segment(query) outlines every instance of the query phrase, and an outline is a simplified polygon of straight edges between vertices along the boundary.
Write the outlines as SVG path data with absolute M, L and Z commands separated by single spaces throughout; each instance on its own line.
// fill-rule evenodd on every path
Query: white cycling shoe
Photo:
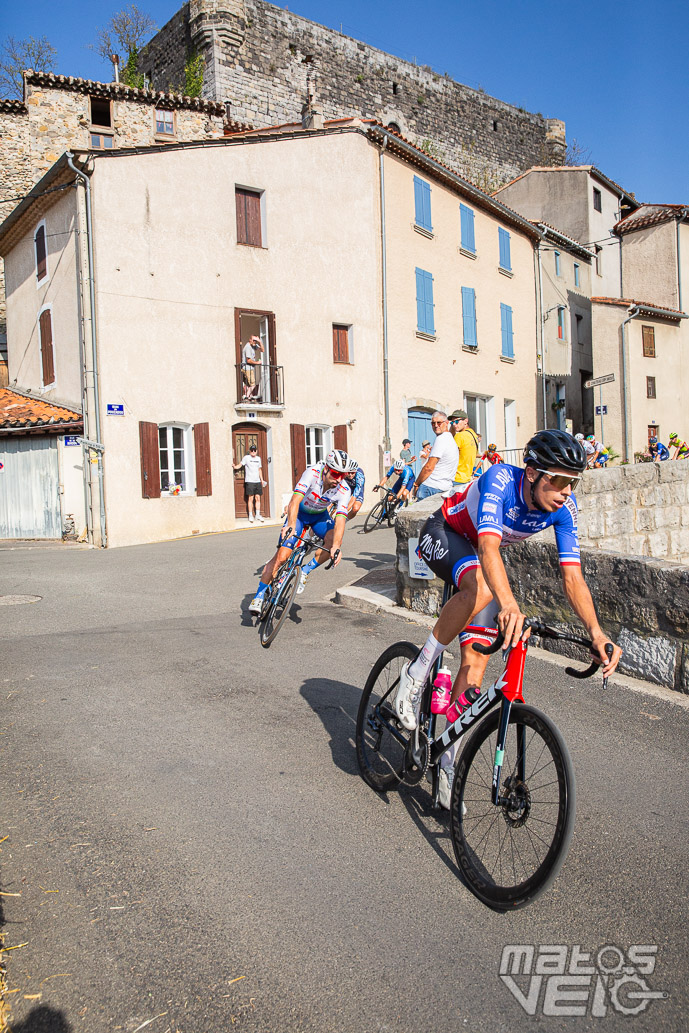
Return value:
M 249 612 L 256 614 L 260 614 L 262 610 L 263 604 L 263 594 L 259 595 L 256 595 L 249 604 L 248 608 Z
M 438 794 L 438 802 L 441 807 L 446 810 L 451 810 L 451 805 L 452 790 L 455 774 L 454 768 L 446 768 L 441 766 L 439 771 Z M 462 817 L 466 816 L 467 810 L 465 804 L 462 802 Z
M 402 669 L 398 688 L 394 699 L 393 708 L 400 723 L 408 730 L 414 730 L 417 726 L 417 715 L 424 683 L 411 677 L 409 673 L 410 662 L 407 662 Z
M 310 574 L 302 572 L 299 585 L 297 589 L 297 594 L 302 594 L 304 591 Z

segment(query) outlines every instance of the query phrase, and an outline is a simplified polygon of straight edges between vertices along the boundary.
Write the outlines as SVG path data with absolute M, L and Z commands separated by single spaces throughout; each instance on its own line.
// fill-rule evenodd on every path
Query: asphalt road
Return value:
M 529 659 L 527 698 L 552 716 L 568 741 L 577 776 L 577 821 L 570 855 L 552 891 L 526 909 L 502 916 L 482 907 L 457 878 L 446 813 L 433 814 L 423 786 L 379 798 L 358 777 L 352 735 L 361 688 L 374 659 L 394 640 L 422 641 L 426 631 L 406 621 L 344 610 L 328 601 L 335 588 L 392 559 L 393 532 L 346 536 L 347 557 L 334 572 L 318 571 L 272 648 L 263 651 L 245 609 L 276 529 L 261 529 L 102 553 L 65 548 L 0 550 L 0 596 L 33 595 L 41 601 L 0 607 L 0 688 L 0 877 L 6 946 L 25 945 L 5 955 L 17 1033 L 97 1033 L 101 1031 L 211 1033 L 236 1029 L 266 1033 L 433 1033 L 573 1030 L 684 1031 L 687 1013 L 687 755 L 689 710 L 668 698 L 567 680 L 558 664 Z M 595 1003 L 595 978 L 581 974 L 576 997 L 568 1000 L 541 951 L 541 987 L 523 976 L 514 981 L 533 1002 L 528 1015 L 499 975 L 503 947 L 559 945 L 576 973 L 575 947 L 596 956 L 601 946 L 657 945 L 657 964 L 643 986 L 669 996 L 638 1002 L 629 979 L 615 1000 L 638 1015 L 624 1015 L 605 995 Z M 543 1014 L 549 1009 L 588 1006 L 584 1017 Z

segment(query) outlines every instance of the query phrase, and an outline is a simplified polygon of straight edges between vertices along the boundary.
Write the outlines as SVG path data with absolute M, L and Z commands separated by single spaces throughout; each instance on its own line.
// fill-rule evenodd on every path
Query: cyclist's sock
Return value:
M 431 667 L 434 662 L 443 650 L 447 647 L 438 642 L 431 632 L 416 660 L 412 662 L 409 669 L 409 673 L 412 678 L 417 681 L 425 681 Z
M 454 764 L 461 740 L 454 743 L 441 755 L 440 762 L 440 766 L 446 769 L 454 767 Z
M 263 581 L 259 581 L 259 584 L 256 592 L 256 596 L 263 595 L 266 590 L 268 586 L 268 583 L 264 583 Z
M 306 575 L 310 574 L 318 565 L 318 560 L 314 557 L 306 564 L 302 568 L 302 573 Z

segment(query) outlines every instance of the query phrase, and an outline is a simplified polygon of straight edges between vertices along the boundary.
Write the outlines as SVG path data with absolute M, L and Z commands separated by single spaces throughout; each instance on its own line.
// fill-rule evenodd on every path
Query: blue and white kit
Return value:
M 351 480 L 346 477 L 344 483 L 350 487 L 351 495 L 353 501 L 363 502 L 364 498 L 365 477 L 364 472 L 361 468 L 357 468 L 354 476 Z
M 390 490 L 397 495 L 401 489 L 410 489 L 415 480 L 415 476 L 412 469 L 409 465 L 405 465 L 402 472 L 393 486 Z M 386 474 L 386 478 L 393 476 L 395 472 L 393 464 Z

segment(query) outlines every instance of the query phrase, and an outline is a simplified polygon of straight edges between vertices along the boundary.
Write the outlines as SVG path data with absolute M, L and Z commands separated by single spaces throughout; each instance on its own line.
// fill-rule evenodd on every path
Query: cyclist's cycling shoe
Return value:
M 409 673 L 410 661 L 402 669 L 398 688 L 394 700 L 393 709 L 401 724 L 408 730 L 414 730 L 417 725 L 417 713 L 423 688 L 423 682 L 413 679 Z
M 248 607 L 249 612 L 257 614 L 260 614 L 263 606 L 263 594 L 257 594 L 250 603 Z
M 302 572 L 299 585 L 297 589 L 297 594 L 300 594 L 304 592 L 308 579 L 309 575 L 310 574 Z

